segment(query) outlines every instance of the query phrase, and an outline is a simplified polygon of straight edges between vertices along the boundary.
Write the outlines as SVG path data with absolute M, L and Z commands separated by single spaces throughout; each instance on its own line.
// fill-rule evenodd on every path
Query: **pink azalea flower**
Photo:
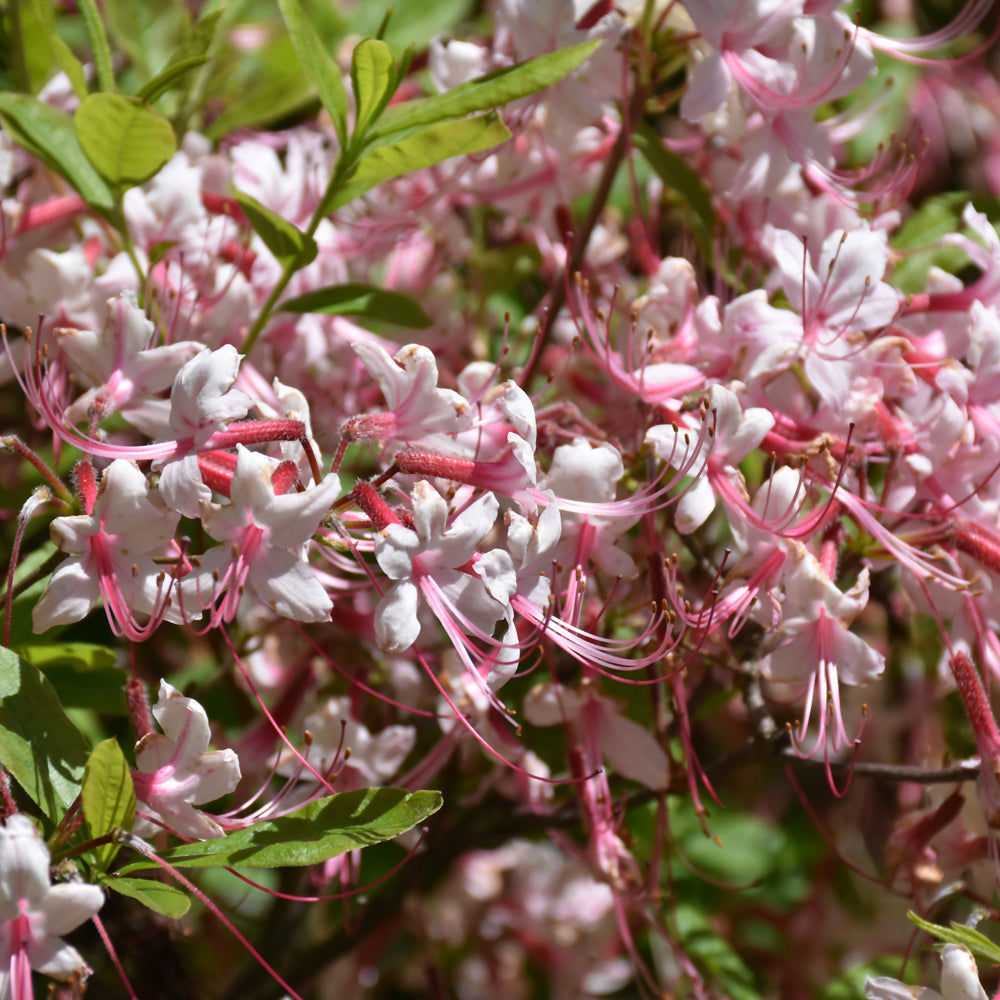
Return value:
M 167 682 L 161 680 L 158 701 L 151 711 L 164 732 L 145 734 L 136 745 L 136 767 L 133 778 L 138 805 L 136 832 L 141 836 L 158 830 L 161 824 L 181 835 L 198 840 L 211 839 L 222 836 L 224 831 L 216 821 L 195 807 L 233 791 L 241 778 L 239 761 L 233 749 L 208 751 L 210 732 L 207 714 L 197 701 L 183 696 Z
M 31 970 L 37 971 L 59 980 L 80 983 L 92 971 L 75 949 L 59 938 L 95 915 L 103 906 L 104 894 L 98 886 L 80 883 L 50 884 L 50 853 L 30 819 L 22 813 L 8 816 L 0 831 L 0 997 L 28 1000 L 32 997 Z

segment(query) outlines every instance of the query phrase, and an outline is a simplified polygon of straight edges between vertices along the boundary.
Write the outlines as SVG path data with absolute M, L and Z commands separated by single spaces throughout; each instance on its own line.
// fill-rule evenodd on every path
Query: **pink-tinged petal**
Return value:
M 988 1000 L 988 995 L 981 984 L 975 959 L 970 951 L 965 946 L 958 944 L 946 944 L 942 952 L 941 992 L 944 1000 Z
M 617 484 L 625 471 L 621 454 L 612 445 L 605 443 L 593 447 L 583 439 L 577 439 L 570 445 L 562 445 L 556 448 L 548 476 L 547 487 L 562 499 L 592 502 L 609 502 L 615 499 Z
M 279 496 L 273 496 L 268 510 L 255 514 L 255 522 L 270 529 L 270 543 L 283 549 L 298 549 L 314 535 L 327 512 L 343 491 L 338 475 L 329 474 L 320 483 L 301 492 L 294 492 Z
M 400 580 L 382 599 L 376 609 L 374 622 L 376 641 L 379 647 L 386 652 L 396 652 L 408 649 L 418 637 L 420 630 L 420 623 L 417 616 L 418 596 L 418 587 L 408 580 Z
M 375 540 L 375 555 L 379 566 L 390 580 L 402 580 L 408 578 L 412 571 L 413 558 L 421 551 L 421 542 L 415 532 L 398 524 L 390 524 L 379 533 Z
M 50 887 L 49 866 L 49 852 L 32 821 L 26 815 L 16 814 L 8 817 L 4 825 L 0 827 L 0 918 L 10 919 L 19 913 L 18 901 L 22 899 L 34 903 L 44 898 Z
M 434 538 L 441 565 L 451 567 L 458 567 L 463 565 L 474 555 L 478 542 L 494 527 L 499 509 L 498 499 L 491 493 L 484 495 L 453 518 L 447 530 L 442 534 Z
M 46 933 L 57 936 L 65 934 L 74 929 L 99 911 L 105 900 L 104 892 L 97 886 L 88 884 L 58 883 L 50 887 L 45 897 L 37 906 L 37 912 L 44 917 L 44 928 Z
M 175 744 L 172 739 L 161 733 L 146 734 L 137 744 L 135 757 L 137 770 L 142 773 L 151 774 L 170 765 L 175 753 Z
M 89 515 L 73 515 L 54 518 L 50 526 L 50 535 L 54 543 L 64 552 L 81 556 L 89 552 L 90 542 L 101 530 L 100 522 L 96 518 Z
M 205 350 L 183 366 L 176 376 L 172 387 L 170 425 L 178 437 L 194 437 L 197 443 L 201 443 L 230 422 L 245 417 L 253 401 L 242 391 L 232 388 L 238 372 L 241 356 L 232 345 L 225 345 L 215 351 Z
M 510 553 L 501 549 L 492 549 L 485 553 L 475 562 L 473 569 L 483 582 L 491 596 L 505 606 L 509 604 L 510 600 L 517 591 L 517 574 Z
M 442 537 L 447 523 L 448 504 L 429 482 L 422 480 L 416 483 L 412 491 L 414 528 L 423 543 L 434 543 Z
M 860 685 L 876 680 L 883 672 L 885 664 L 884 657 L 870 646 L 859 636 L 838 625 L 834 626 L 832 648 L 829 658 L 837 667 L 840 682 L 847 684 Z
M 297 555 L 285 549 L 270 547 L 261 552 L 252 564 L 248 580 L 258 597 L 273 610 L 283 617 L 302 622 L 316 622 L 328 620 L 333 606 L 332 600 L 317 579 L 313 570 Z
M 32 610 L 33 631 L 39 633 L 56 626 L 69 624 L 83 619 L 93 608 L 100 596 L 99 580 L 97 574 L 90 571 L 79 558 L 70 558 L 55 570 L 43 594 Z
M 687 534 L 694 532 L 705 522 L 715 508 L 715 494 L 707 477 L 696 480 L 693 484 L 681 498 L 675 510 L 675 526 L 680 533 Z
M 166 504 L 173 510 L 187 517 L 196 518 L 200 517 L 200 505 L 212 501 L 212 490 L 202 481 L 197 454 L 191 454 L 165 464 L 160 474 L 158 486 L 160 494 Z
M 725 104 L 728 96 L 731 79 L 730 73 L 720 52 L 714 50 L 694 66 L 689 79 L 687 89 L 681 101 L 681 115 L 686 121 L 694 123 L 705 115 L 717 110 Z
M 58 980 L 68 981 L 76 975 L 87 977 L 92 971 L 75 948 L 54 937 L 49 937 L 33 941 L 28 945 L 27 953 L 32 969 Z
M 232 748 L 207 752 L 200 755 L 193 768 L 198 778 L 197 790 L 191 800 L 194 805 L 210 802 L 232 792 L 241 780 L 241 771 L 238 756 Z
M 867 977 L 865 984 L 865 997 L 869 1000 L 942 1000 L 941 994 L 930 988 L 914 986 L 909 986 L 889 977 Z
M 174 758 L 175 766 L 182 762 L 191 761 L 206 750 L 210 739 L 210 727 L 204 708 L 195 700 L 184 696 L 165 680 L 161 680 L 157 703 L 153 706 L 152 713 L 166 736 L 176 744 L 177 749 Z
M 621 714 L 614 705 L 604 702 L 601 707 L 600 722 L 601 749 L 605 760 L 621 775 L 644 785 L 654 791 L 666 790 L 670 781 L 670 762 L 666 754 L 650 730 Z

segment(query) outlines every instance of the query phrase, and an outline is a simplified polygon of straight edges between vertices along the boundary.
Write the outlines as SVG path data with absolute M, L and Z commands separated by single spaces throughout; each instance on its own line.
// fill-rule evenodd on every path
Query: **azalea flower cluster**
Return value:
M 728 991 L 664 903 L 681 797 L 706 832 L 727 780 L 713 765 L 756 745 L 763 758 L 826 771 L 839 796 L 846 765 L 907 753 L 927 769 L 946 763 L 939 704 L 958 691 L 976 799 L 902 789 L 882 834 L 883 886 L 928 907 L 962 891 L 988 901 L 997 886 L 1000 738 L 987 693 L 1000 678 L 1000 236 L 970 196 L 921 260 L 904 239 L 920 221 L 921 158 L 892 138 L 867 162 L 855 157 L 877 114 L 865 91 L 882 61 L 920 62 L 933 88 L 949 90 L 947 46 L 989 30 L 987 2 L 976 0 L 934 34 L 903 38 L 862 25 L 832 2 L 589 4 L 500 0 L 489 39 L 431 41 L 425 65 L 439 91 L 586 39 L 599 43 L 585 63 L 555 86 L 502 108 L 512 141 L 389 180 L 313 224 L 344 138 L 321 119 L 276 132 L 239 129 L 216 143 L 189 131 L 167 166 L 122 197 L 127 240 L 53 180 L 15 135 L 0 130 L 0 315 L 6 325 L 4 376 L 29 405 L 7 445 L 40 472 L 42 486 L 18 496 L 6 629 L 24 550 L 49 550 L 29 611 L 34 634 L 75 636 L 102 606 L 113 640 L 132 653 L 126 706 L 134 737 L 135 838 L 209 840 L 333 793 L 374 786 L 443 787 L 469 815 L 488 802 L 498 830 L 436 849 L 442 877 L 420 900 L 434 948 L 453 949 L 460 996 L 523 996 L 539 974 L 563 997 L 605 995 L 628 986 L 709 997 Z M 59 936 L 100 908 L 96 886 L 49 884 L 47 850 L 9 795 L 0 836 L 0 945 L 22 987 L 33 969 L 80 984 L 90 968 Z M 214 737 L 206 708 L 159 675 L 197 649 L 230 658 L 235 669 L 214 676 L 237 703 L 265 709 Z M 429 325 L 348 310 L 305 312 L 289 304 L 334 286 L 384 289 L 417 302 Z M 235 192 L 315 238 L 317 256 L 293 272 Z M 355 886 L 362 866 L 356 852 L 319 865 L 315 885 Z M 341 947 L 329 983 L 365 981 L 371 949 Z M 61 74 L 43 92 L 50 105 L 72 112 L 78 97 Z M 944 978 L 973 981 L 968 954 L 947 946 Z M 628 216 L 607 204 L 616 175 L 629 177 Z M 900 720 L 892 702 L 904 685 L 921 721 Z M 872 978 L 868 996 L 904 996 L 906 986 Z M 929 111 L 918 101 L 904 126 L 917 138 Z M 241 787 L 259 787 L 226 812 L 214 803 Z M 62 894 L 75 904 L 57 920 L 45 907 Z M 982 50 L 965 59 L 990 75 Z M 418 927 L 418 909 L 391 918 Z M 52 546 L 31 532 L 43 517 Z M 948 984 L 944 996 L 978 995 Z

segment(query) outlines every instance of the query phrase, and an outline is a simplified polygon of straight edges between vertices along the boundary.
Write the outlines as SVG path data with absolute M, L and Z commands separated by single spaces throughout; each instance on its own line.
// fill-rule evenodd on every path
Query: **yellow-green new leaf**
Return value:
M 129 768 L 116 739 L 112 738 L 101 742 L 90 755 L 85 768 L 81 796 L 83 811 L 89 834 L 92 839 L 102 837 L 117 829 L 131 830 L 134 823 L 136 801 L 133 783 Z M 105 872 L 118 850 L 118 844 L 106 844 L 94 849 L 95 867 Z
M 395 61 L 391 51 L 385 43 L 377 39 L 365 39 L 355 48 L 352 59 L 351 76 L 356 101 L 355 138 L 364 136 L 373 120 L 385 109 L 397 86 Z
M 174 886 L 148 879 L 125 877 L 109 877 L 101 880 L 103 885 L 112 890 L 137 901 L 148 908 L 164 916 L 174 919 L 184 916 L 190 907 L 191 901 L 186 893 Z
M 356 171 L 345 186 L 336 192 L 331 204 L 325 207 L 326 211 L 333 211 L 384 181 L 430 166 L 456 156 L 473 154 L 495 147 L 510 138 L 510 133 L 496 111 L 475 117 L 436 123 L 397 142 L 375 148 L 361 159 Z
M 82 101 L 73 119 L 76 135 L 85 154 L 99 174 L 118 191 L 141 184 L 153 177 L 172 157 L 176 149 L 174 132 L 169 122 L 138 98 L 112 94 L 92 94 Z

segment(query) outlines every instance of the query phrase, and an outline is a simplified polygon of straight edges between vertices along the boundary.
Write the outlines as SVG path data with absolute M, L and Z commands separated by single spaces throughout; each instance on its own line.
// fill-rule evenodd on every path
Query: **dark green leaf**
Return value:
M 252 227 L 282 266 L 292 263 L 298 268 L 306 266 L 316 258 L 318 251 L 315 241 L 281 216 L 267 208 L 254 198 L 243 192 L 236 192 L 236 198 Z
M 648 124 L 640 123 L 633 135 L 633 143 L 667 187 L 678 195 L 681 204 L 687 212 L 693 235 L 705 260 L 711 262 L 714 256 L 713 237 L 715 225 L 715 215 L 710 196 L 698 174 L 679 156 L 666 148 L 658 134 Z
M 226 866 L 238 868 L 300 866 L 319 863 L 344 853 L 390 839 L 412 828 L 441 807 L 441 794 L 435 791 L 408 792 L 398 788 L 379 788 L 346 792 L 315 801 L 287 816 L 262 822 L 223 838 L 178 846 L 159 855 L 163 861 L 178 867 Z M 153 863 L 144 861 L 128 866 L 126 871 L 148 868 Z
M 284 311 L 298 313 L 316 313 L 359 316 L 391 323 L 401 326 L 420 329 L 427 328 L 432 322 L 419 304 L 407 295 L 358 283 L 351 283 L 319 289 L 285 301 L 279 307 Z
M 104 179 L 120 190 L 143 183 L 156 174 L 173 156 L 176 146 L 173 130 L 168 121 L 139 99 L 111 94 L 94 94 L 82 101 L 73 119 L 77 137 L 85 154 Z
M 297 0 L 277 0 L 293 43 L 300 63 L 307 77 L 317 92 L 335 127 L 342 147 L 347 144 L 347 116 L 348 106 L 347 95 L 339 68 L 320 39 L 308 18 Z
M 76 136 L 72 119 L 59 109 L 28 95 L 6 92 L 0 94 L 0 119 L 13 140 L 68 181 L 86 202 L 105 216 L 114 209 L 114 198 L 109 188 L 85 155 Z
M 79 794 L 89 750 L 87 741 L 65 714 L 52 687 L 36 668 L 8 649 L 0 647 L 0 762 L 28 795 L 54 823 L 58 823 Z
M 180 919 L 190 908 L 190 898 L 181 890 L 174 886 L 147 879 L 123 877 L 108 877 L 101 880 L 103 885 L 112 890 L 137 901 L 155 912 L 173 919 Z
M 126 761 L 116 739 L 112 738 L 101 742 L 91 754 L 85 767 L 82 786 L 82 808 L 91 839 L 102 837 L 119 828 L 130 830 L 134 824 L 136 801 L 132 778 Z M 95 865 L 104 872 L 120 848 L 115 844 L 104 844 L 94 850 Z
M 473 154 L 493 147 L 507 140 L 511 135 L 495 111 L 480 116 L 436 123 L 395 143 L 376 148 L 362 158 L 356 171 L 347 184 L 336 193 L 330 205 L 324 206 L 327 212 L 342 206 L 385 180 L 412 172 L 456 156 Z
M 371 124 L 385 108 L 395 91 L 397 85 L 395 61 L 391 51 L 385 43 L 376 39 L 365 39 L 358 44 L 353 53 L 351 71 L 352 85 L 355 93 L 356 115 L 354 130 L 355 137 L 364 136 Z
M 489 73 L 440 95 L 400 105 L 389 110 L 380 120 L 374 134 L 380 137 L 494 108 L 537 92 L 565 77 L 593 53 L 600 44 L 600 40 L 593 40 Z

